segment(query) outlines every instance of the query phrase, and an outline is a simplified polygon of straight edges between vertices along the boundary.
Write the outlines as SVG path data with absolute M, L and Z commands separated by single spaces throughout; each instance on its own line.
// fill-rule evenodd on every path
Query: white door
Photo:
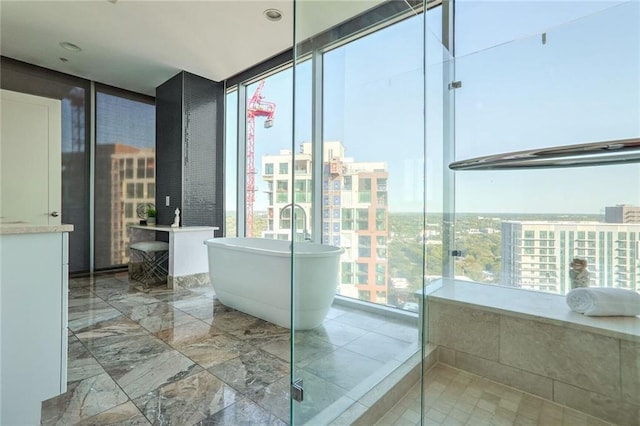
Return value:
M 0 219 L 2 223 L 23 222 L 42 225 L 60 225 L 61 218 L 61 102 L 58 100 L 2 90 L 0 111 L 1 122 L 0 157 L 1 166 L 0 187 Z

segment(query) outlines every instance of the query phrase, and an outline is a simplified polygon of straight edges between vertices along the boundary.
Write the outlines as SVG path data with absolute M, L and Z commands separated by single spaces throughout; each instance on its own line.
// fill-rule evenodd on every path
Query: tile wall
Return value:
M 484 310 L 480 307 L 452 302 L 430 297 L 428 301 L 428 320 L 429 342 L 439 346 L 439 361 L 482 376 L 620 425 L 640 425 L 640 341 L 623 339 L 548 323 L 543 320 L 526 319 Z

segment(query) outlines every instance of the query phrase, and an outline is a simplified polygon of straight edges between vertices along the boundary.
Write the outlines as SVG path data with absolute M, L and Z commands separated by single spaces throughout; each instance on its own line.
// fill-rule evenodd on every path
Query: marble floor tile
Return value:
M 42 403 L 42 425 L 58 425 L 65 426 L 75 424 L 82 420 L 103 412 L 128 401 L 128 397 L 108 374 L 104 373 L 68 385 L 68 392 Z
M 179 380 L 166 384 L 137 398 L 133 401 L 153 424 L 178 425 L 192 425 L 215 414 L 236 402 L 239 398 L 234 390 L 207 371 L 202 371 Z
M 307 333 L 312 334 L 336 346 L 343 346 L 360 337 L 366 334 L 368 332 L 361 328 L 356 327 L 334 320 L 325 320 L 322 325 L 312 330 L 306 331 L 304 332 Z
M 91 275 L 83 277 L 79 277 L 71 278 L 69 281 L 70 288 L 76 288 L 80 287 L 93 286 L 106 283 L 115 283 L 119 282 L 119 275 L 111 273 L 112 274 L 96 275 Z
M 289 364 L 272 355 L 259 350 L 243 354 L 231 360 L 215 365 L 207 370 L 241 393 L 254 401 L 262 397 L 267 386 L 284 377 L 289 376 Z
M 271 354 L 277 357 L 286 362 L 290 362 L 291 354 L 291 345 L 289 336 L 277 339 L 270 339 L 265 342 L 261 342 L 258 347 L 262 350 Z
M 397 354 L 416 347 L 412 343 L 372 332 L 359 337 L 343 347 L 343 348 L 377 360 L 383 362 L 391 361 Z
M 151 288 L 147 294 L 157 299 L 157 300 L 169 303 L 198 298 L 200 298 L 200 296 L 187 289 L 170 289 L 159 287 Z
M 289 423 L 290 411 L 290 400 L 289 396 L 290 384 L 290 378 L 288 375 L 266 386 L 265 391 L 259 395 L 255 395 L 255 402 L 262 407 L 286 423 Z
M 198 319 L 179 310 L 175 309 L 159 315 L 155 310 L 152 315 L 150 315 L 136 319 L 139 324 L 149 332 L 154 333 L 165 330 L 169 330 L 186 324 L 199 322 Z
M 212 299 L 216 298 L 215 293 L 215 292 L 210 284 L 208 285 L 196 287 L 191 287 L 189 290 L 196 294 L 200 295 L 200 296 Z
M 84 346 L 76 336 L 69 336 L 68 345 L 67 381 L 69 383 L 78 381 L 101 374 L 105 373 L 103 368 Z
M 197 424 L 200 426 L 212 426 L 227 425 L 231 426 L 244 425 L 286 426 L 286 423 L 281 420 L 275 415 L 270 413 L 258 405 L 246 399 L 242 398 L 237 402 L 213 415 L 208 417 Z
M 170 302 L 171 305 L 180 310 L 200 319 L 205 319 L 213 317 L 215 310 L 226 309 L 230 309 L 225 307 L 217 301 L 198 295 L 198 296 L 180 300 Z
M 98 425 L 103 426 L 141 426 L 152 425 L 149 421 L 131 401 L 130 401 L 96 415 L 85 419 L 75 424 L 75 426 L 94 426 Z
M 98 311 L 106 309 L 112 309 L 112 306 L 107 303 L 100 298 L 96 296 L 84 298 L 77 298 L 69 300 L 69 309 L 68 307 L 69 320 L 84 316 L 89 313 Z
M 335 320 L 342 323 L 361 328 L 369 331 L 373 331 L 380 326 L 384 324 L 386 320 L 382 317 L 373 313 L 361 311 L 354 311 L 343 314 L 345 315 L 338 316 Z
M 231 336 L 224 334 L 218 334 L 189 343 L 179 345 L 177 349 L 205 369 L 240 356 L 254 349 L 246 343 Z
M 48 401 L 42 416 L 51 424 L 106 424 L 129 425 L 148 424 L 285 425 L 289 423 L 290 338 L 291 331 L 227 307 L 219 302 L 211 289 L 167 289 L 165 285 L 145 289 L 122 273 L 89 278 L 72 279 L 70 284 L 69 393 L 58 397 L 58 404 Z M 295 332 L 296 376 L 305 380 L 305 403 L 296 407 L 297 423 L 321 418 L 324 410 L 335 410 L 349 389 L 384 365 L 371 357 L 371 350 L 364 355 L 338 348 L 353 343 L 352 349 L 364 346 L 367 329 L 377 328 L 388 346 L 408 338 L 410 331 L 400 327 L 384 326 L 384 320 L 348 307 L 334 305 L 321 328 Z M 442 379 L 452 381 L 456 376 L 449 378 L 443 369 Z M 105 395 L 96 402 L 96 393 Z
M 112 305 L 121 312 L 133 320 L 137 322 L 149 316 L 162 315 L 175 312 L 179 314 L 185 313 L 164 302 L 160 302 L 153 298 L 152 297 L 150 302 L 145 304 L 132 302 L 129 306 L 129 300 L 127 304 L 128 306 L 124 307 L 118 302 L 112 302 Z
M 74 332 L 77 333 L 96 326 L 106 321 L 112 320 L 116 318 L 124 318 L 123 314 L 117 310 L 109 306 L 101 309 L 90 310 L 78 313 L 69 313 L 68 324 L 68 328 Z
M 86 287 L 76 287 L 69 292 L 68 297 L 69 301 L 76 299 L 84 299 L 93 297 L 97 297 L 91 290 L 90 288 Z
M 241 313 L 240 314 L 247 317 L 247 321 L 253 321 L 250 326 L 239 329 L 229 330 L 229 323 L 219 321 L 219 316 L 225 316 L 225 321 L 230 320 L 226 313 L 213 318 L 212 324 L 219 328 L 226 330 L 229 334 L 254 346 L 258 346 L 267 341 L 271 341 L 275 339 L 288 339 L 291 333 L 290 330 L 257 318 L 252 317 Z M 230 315 L 235 313 L 228 313 Z
M 83 312 L 90 310 L 96 309 L 96 307 L 101 305 L 104 309 L 110 307 L 109 305 L 97 296 L 92 294 L 87 296 L 81 297 L 71 298 L 68 300 L 69 312 L 74 312 L 78 313 Z
M 147 305 L 153 305 L 153 308 L 160 309 L 164 308 L 166 312 L 173 308 L 165 302 L 160 302 L 154 297 L 143 294 L 137 294 L 133 295 L 128 295 L 121 298 L 109 302 L 113 307 L 117 309 L 122 313 L 130 317 L 138 311 L 144 311 L 150 309 Z M 143 315 L 139 317 L 145 316 Z
M 374 372 L 378 371 L 385 364 L 381 362 L 344 349 L 337 349 L 337 350 L 321 358 L 313 360 L 308 363 L 301 363 L 300 367 L 333 384 L 339 386 L 344 389 L 349 390 L 353 388 Z
M 165 384 L 173 382 L 202 370 L 202 368 L 185 356 L 177 351 L 173 350 L 169 350 L 150 357 L 143 357 L 134 361 L 130 360 L 123 362 L 114 361 L 109 365 L 105 365 L 105 369 L 121 387 L 132 400 Z
M 347 308 L 343 306 L 338 305 L 334 305 L 330 307 L 329 311 L 327 314 L 326 319 L 334 319 L 349 312 L 352 312 L 352 309 Z
M 87 277 L 78 277 L 70 278 L 68 284 L 70 289 L 75 291 L 76 290 L 86 289 L 87 288 L 91 286 L 94 280 L 94 277 L 90 276 L 85 276 Z
M 296 378 L 302 379 L 304 386 L 304 403 L 294 403 L 294 418 L 296 424 L 304 424 L 316 416 L 347 393 L 346 389 L 342 388 L 311 373 L 303 369 L 298 369 L 295 373 Z
M 296 364 L 300 362 L 307 361 L 321 357 L 331 352 L 335 351 L 337 347 L 309 333 L 296 331 L 294 336 L 295 346 L 295 358 Z M 287 362 L 291 361 L 291 347 L 289 335 L 284 335 L 279 339 L 269 339 L 267 343 L 263 343 L 259 347 L 263 350 L 274 355 Z
M 241 335 L 246 332 L 249 333 L 255 328 L 259 326 L 264 321 L 252 316 L 233 310 L 221 310 L 205 320 L 207 322 L 226 332 L 235 332 Z
M 94 293 L 105 301 L 109 302 L 121 299 L 131 295 L 136 295 L 141 293 L 135 287 L 127 283 L 119 282 L 115 283 L 108 283 L 108 285 L 96 285 L 93 289 Z
M 128 338 L 120 336 L 110 337 L 104 337 L 99 339 L 95 339 L 85 344 L 92 354 L 110 375 L 117 378 L 136 368 L 141 364 L 145 363 L 163 353 L 169 352 L 173 349 L 161 341 L 150 335 L 138 335 L 132 338 Z
M 195 343 L 199 341 L 205 340 L 213 336 L 223 334 L 223 331 L 200 320 L 196 320 L 196 321 L 183 324 L 154 333 L 155 336 L 175 348 Z
M 418 325 L 418 319 L 416 318 L 413 324 L 406 321 L 389 320 L 380 326 L 376 328 L 375 332 L 386 336 L 391 337 L 408 342 L 419 342 L 420 336 Z
M 338 347 L 312 334 L 304 334 L 296 331 L 294 338 L 295 345 L 294 350 L 294 355 L 296 364 L 303 362 L 308 362 L 326 355 L 338 349 Z
M 144 337 L 150 334 L 137 323 L 122 315 L 117 317 L 108 319 L 86 327 L 80 330 L 75 333 L 76 337 L 92 352 L 100 350 L 100 348 L 108 348 L 112 343 L 124 340 L 124 341 L 135 340 L 139 337 Z

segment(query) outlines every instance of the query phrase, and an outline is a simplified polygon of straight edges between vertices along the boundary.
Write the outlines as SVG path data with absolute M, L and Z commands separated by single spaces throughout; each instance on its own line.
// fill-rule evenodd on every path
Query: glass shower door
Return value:
M 424 165 L 423 90 L 423 15 L 403 2 L 358 1 L 341 2 L 299 1 L 295 3 L 295 109 L 294 140 L 291 148 L 293 167 L 292 250 L 292 308 L 293 322 L 291 355 L 292 383 L 291 424 L 326 424 L 332 421 L 350 423 L 361 417 L 375 401 L 363 398 L 385 379 L 398 380 L 403 377 L 403 367 L 420 365 L 421 297 L 423 282 Z

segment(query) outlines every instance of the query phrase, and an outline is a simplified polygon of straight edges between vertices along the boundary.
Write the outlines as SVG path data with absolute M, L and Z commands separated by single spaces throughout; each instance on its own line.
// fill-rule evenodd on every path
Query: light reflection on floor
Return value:
M 212 289 L 171 290 L 157 286 L 146 292 L 125 273 L 70 279 L 68 392 L 43 403 L 42 424 L 119 424 L 222 425 L 255 424 L 285 425 L 289 423 L 290 331 L 226 307 L 217 301 Z M 312 330 L 295 333 L 296 375 L 305 381 L 305 402 L 295 407 L 295 424 L 318 419 L 340 400 L 340 406 L 354 394 L 354 389 L 375 375 L 401 363 L 403 358 L 417 349 L 418 334 L 416 326 L 341 306 L 333 306 L 322 326 Z

